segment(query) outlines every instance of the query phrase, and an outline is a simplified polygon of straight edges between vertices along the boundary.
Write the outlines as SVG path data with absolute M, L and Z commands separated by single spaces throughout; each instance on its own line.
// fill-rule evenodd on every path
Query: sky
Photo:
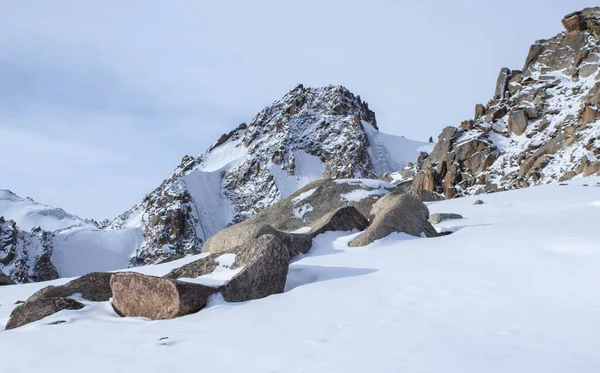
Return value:
M 81 216 L 98 219 L 113 218 L 133 206 L 168 177 L 184 155 L 201 155 L 220 135 L 253 118 L 255 114 L 300 83 L 309 86 L 342 85 L 361 96 L 375 112 L 381 131 L 424 141 L 439 134 L 442 128 L 472 117 L 476 103 L 486 103 L 492 97 L 498 72 L 502 66 L 521 69 L 531 43 L 564 31 L 560 21 L 565 14 L 593 5 L 593 1 L 565 0 L 350 1 L 228 1 L 0 0 L 0 187 Z

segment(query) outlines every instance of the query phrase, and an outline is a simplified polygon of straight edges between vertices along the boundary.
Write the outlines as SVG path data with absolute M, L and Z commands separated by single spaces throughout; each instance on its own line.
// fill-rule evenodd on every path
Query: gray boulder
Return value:
M 428 220 L 431 224 L 438 224 L 443 221 L 445 220 L 456 219 L 460 219 L 464 218 L 461 215 L 453 213 L 434 213 L 436 214 L 431 214 Z
M 197 312 L 206 306 L 209 296 L 215 293 L 216 289 L 203 285 L 178 281 L 173 279 L 150 276 L 131 272 L 114 273 L 111 279 L 110 284 L 113 294 L 113 307 L 118 314 L 125 317 L 144 317 L 154 320 L 168 319 Z
M 310 225 L 311 231 L 310 230 L 311 239 L 322 233 L 330 231 L 348 231 L 357 230 L 361 231 L 367 228 L 369 224 L 368 220 L 353 206 L 344 206 L 322 217 Z
M 107 301 L 111 298 L 112 294 L 110 286 L 110 279 L 113 274 L 111 273 L 99 272 L 92 272 L 71 281 L 66 284 L 59 286 L 49 286 L 42 289 L 33 294 L 27 301 L 32 301 L 40 298 L 49 297 L 68 297 L 74 294 L 80 294 L 85 299 L 92 301 Z
M 287 276 L 290 257 L 289 250 L 277 236 L 267 234 L 248 241 L 225 253 L 213 254 L 173 270 L 164 277 L 172 279 L 187 278 L 194 278 L 210 274 L 219 266 L 219 258 L 225 254 L 235 254 L 235 259 L 228 269 L 242 269 L 222 286 L 218 290 L 222 292 L 225 299 L 232 302 L 238 302 L 261 298 L 274 294 L 283 292 Z
M 286 282 L 290 259 L 289 252 L 285 246 L 275 236 L 269 235 L 265 235 L 257 239 L 248 242 L 238 249 L 238 253 L 236 256 L 236 261 L 243 265 L 243 269 L 237 274 L 226 284 L 220 289 L 225 299 L 230 302 L 241 302 L 256 299 L 263 298 L 273 294 L 282 293 Z
M 415 236 L 420 236 L 422 232 L 428 237 L 434 237 L 438 234 L 428 221 L 429 213 L 427 208 L 424 204 L 411 194 L 396 192 L 392 192 L 379 200 L 374 204 L 370 215 L 372 223 L 362 234 L 349 243 L 350 246 L 355 247 L 368 245 L 374 241 L 385 237 L 394 232 L 403 232 Z
M 73 299 L 60 297 L 42 297 L 32 300 L 28 300 L 13 310 L 6 326 L 6 330 L 13 329 L 42 319 L 63 310 L 75 310 L 83 308 L 83 304 Z
M 526 114 L 523 109 L 517 109 L 509 114 L 508 123 L 508 130 L 518 136 L 522 135 L 525 131 L 527 127 L 528 123 L 528 119 Z

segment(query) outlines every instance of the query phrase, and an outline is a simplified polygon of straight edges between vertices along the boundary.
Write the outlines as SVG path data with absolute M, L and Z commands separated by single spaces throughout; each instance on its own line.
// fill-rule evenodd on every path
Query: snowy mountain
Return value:
M 138 246 L 131 247 L 133 265 L 154 263 L 184 255 L 199 253 L 205 240 L 229 224 L 240 221 L 253 215 L 312 181 L 323 178 L 375 178 L 384 173 L 394 171 L 416 158 L 421 150 L 431 150 L 432 145 L 385 134 L 379 132 L 374 114 L 365 102 L 340 85 L 321 88 L 309 88 L 299 85 L 279 100 L 259 112 L 249 124 L 243 124 L 221 138 L 204 154 L 198 157 L 186 156 L 171 175 L 141 203 L 114 220 L 105 230 L 109 231 L 136 228 L 143 232 L 143 242 Z
M 429 157 L 420 160 L 414 168 L 405 170 L 396 178 L 405 181 L 413 177 L 412 188 L 419 193 L 432 192 L 442 194 L 447 198 L 464 195 L 520 188 L 600 173 L 600 68 L 600 8 L 589 8 L 564 17 L 565 31 L 550 39 L 537 41 L 531 48 L 522 70 L 501 69 L 493 99 L 486 105 L 476 105 L 474 120 L 464 121 L 459 128 L 449 127 L 444 129 L 435 148 Z
M 455 233 L 432 239 L 396 234 L 365 247 L 353 248 L 346 244 L 360 233 L 329 232 L 315 238 L 312 252 L 291 263 L 284 293 L 242 303 L 227 303 L 217 296 L 199 313 L 164 321 L 120 317 L 109 302 L 79 300 L 86 306 L 81 310 L 63 311 L 17 329 L 0 332 L 0 351 L 10 358 L 2 359 L 4 372 L 63 372 L 67 366 L 88 372 L 105 372 L 108 365 L 135 372 L 198 371 L 199 351 L 210 358 L 202 360 L 203 369 L 222 372 L 363 372 L 562 373 L 566 372 L 597 373 L 600 356 L 599 298 L 596 286 L 600 281 L 600 232 L 597 228 L 597 217 L 600 210 L 600 177 L 569 181 L 568 187 L 555 184 L 476 197 L 468 197 L 428 204 L 431 213 L 448 212 L 460 213 L 465 219 L 444 221 L 435 228 Z M 0 330 L 4 328 L 16 301 L 25 299 L 48 283 L 0 287 Z M 205 254 L 167 263 L 136 268 L 130 270 L 160 276 Z M 475 198 L 483 198 L 484 205 L 473 205 Z M 53 286 L 67 282 L 67 278 L 51 282 Z
M 0 189 L 0 215 L 9 220 L 14 220 L 18 225 L 20 229 L 29 230 L 38 227 L 46 231 L 53 231 L 70 227 L 76 225 L 94 225 L 93 221 L 81 218 L 75 215 L 65 212 L 62 208 L 57 208 L 39 203 L 30 198 L 24 198 L 20 197 L 9 190 Z
M 37 227 L 28 232 L 19 228 L 14 220 L 6 220 L 0 216 L 0 272 L 5 274 L 17 283 L 23 283 L 52 280 L 58 278 L 58 273 L 51 260 L 53 247 L 52 240 L 52 234 Z

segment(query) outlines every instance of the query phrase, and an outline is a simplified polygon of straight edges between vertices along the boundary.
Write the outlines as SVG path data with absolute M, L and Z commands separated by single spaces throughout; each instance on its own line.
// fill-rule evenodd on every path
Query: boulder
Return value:
M 368 245 L 374 241 L 385 237 L 394 232 L 401 232 L 415 236 L 419 236 L 423 233 L 428 237 L 434 237 L 438 235 L 435 230 L 428 221 L 429 214 L 426 206 L 414 196 L 408 193 L 392 192 L 379 200 L 373 206 L 370 216 L 371 224 L 366 231 L 352 241 L 348 244 L 353 247 Z
M 46 297 L 68 297 L 74 294 L 81 294 L 82 298 L 92 301 L 108 301 L 112 296 L 110 285 L 110 280 L 113 273 L 97 272 L 92 272 L 71 281 L 66 284 L 58 286 L 49 286 L 42 289 L 33 294 L 27 301 L 30 301 Z
M 83 304 L 73 299 L 60 297 L 43 297 L 32 300 L 29 300 L 20 305 L 12 311 L 8 322 L 6 326 L 6 330 L 13 329 L 39 320 L 63 310 L 75 310 L 83 308 Z
M 233 264 L 243 266 L 242 270 L 231 278 L 220 290 L 223 295 L 224 299 L 230 302 L 241 302 L 256 299 L 263 298 L 273 294 L 282 293 L 286 282 L 290 258 L 289 252 L 277 237 L 270 235 L 264 235 L 257 239 L 248 242 L 238 249 L 235 261 L 240 264 Z
M 484 203 L 484 201 L 482 200 L 477 200 L 472 204 L 477 205 L 485 204 Z
M 357 230 L 361 231 L 367 228 L 369 224 L 368 220 L 353 206 L 344 206 L 324 216 L 316 221 L 311 226 L 310 236 L 313 238 L 322 233 L 329 231 L 348 231 Z
M 11 285 L 15 284 L 13 280 L 2 272 L 0 270 L 0 286 Z
M 485 113 L 485 106 L 481 104 L 477 104 L 475 107 L 475 115 L 474 119 L 476 120 L 483 116 Z
M 464 218 L 461 215 L 453 213 L 434 213 L 436 214 L 431 214 L 428 220 L 431 224 L 438 224 L 443 221 L 445 220 L 456 219 L 460 219 Z
M 525 131 L 527 127 L 528 121 L 526 113 L 523 109 L 517 109 L 509 114 L 508 123 L 508 130 L 518 136 L 522 135 Z
M 122 272 L 113 274 L 110 283 L 113 294 L 113 307 L 118 314 L 125 317 L 144 317 L 154 320 L 168 319 L 197 312 L 206 306 L 209 298 L 217 290 L 212 287 L 165 278 L 150 276 L 132 272 Z

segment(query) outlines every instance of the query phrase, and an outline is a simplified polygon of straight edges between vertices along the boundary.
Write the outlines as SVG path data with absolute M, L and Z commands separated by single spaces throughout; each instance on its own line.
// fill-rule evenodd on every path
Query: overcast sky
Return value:
M 222 134 L 243 122 L 249 122 L 256 113 L 300 83 L 311 87 L 340 83 L 370 103 L 382 131 L 421 140 L 437 136 L 442 128 L 472 117 L 476 102 L 486 103 L 492 96 L 500 67 L 521 68 L 531 44 L 538 39 L 551 37 L 563 30 L 560 20 L 569 12 L 595 5 L 593 1 L 568 0 L 442 1 L 206 1 L 40 0 L 0 0 L 0 187 L 85 217 L 111 218 L 131 207 L 157 186 L 177 166 L 184 155 L 199 155 Z

